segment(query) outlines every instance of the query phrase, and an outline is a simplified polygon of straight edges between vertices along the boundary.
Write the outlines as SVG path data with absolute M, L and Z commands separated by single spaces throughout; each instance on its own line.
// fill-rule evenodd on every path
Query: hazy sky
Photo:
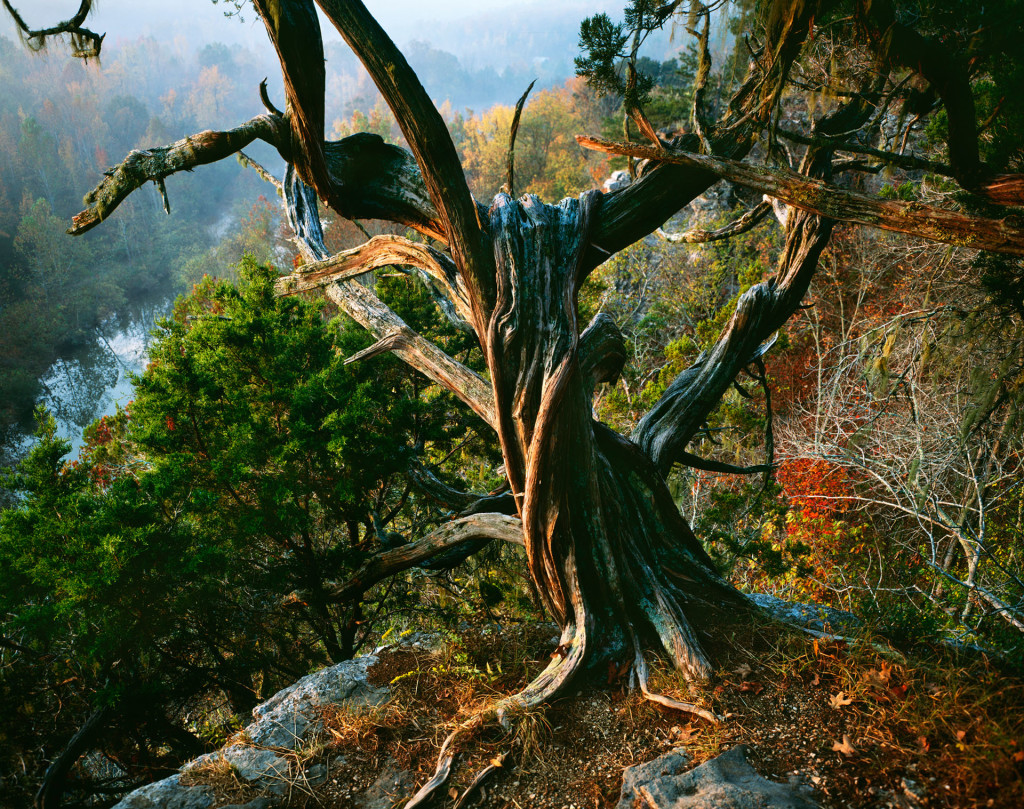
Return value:
M 125 38 L 133 39 L 141 35 L 150 35 L 163 39 L 180 35 L 193 39 L 243 43 L 252 46 L 261 46 L 268 41 L 261 25 L 250 8 L 242 12 L 243 21 L 223 18 L 225 9 L 233 9 L 232 5 L 223 1 L 216 5 L 210 0 L 98 0 L 87 27 L 98 32 L 106 32 L 109 44 Z M 413 38 L 429 41 L 431 23 L 475 17 L 482 13 L 508 9 L 510 13 L 525 12 L 532 6 L 550 7 L 550 3 L 538 0 L 365 0 L 365 4 L 399 45 Z M 79 0 L 13 0 L 29 25 L 51 25 L 72 15 L 78 8 Z M 619 11 L 625 0 L 560 0 L 559 6 L 566 9 L 579 8 L 581 18 L 598 10 Z M 7 15 L 0 10 L 0 33 L 14 37 L 14 27 Z M 323 23 L 325 37 L 336 36 L 328 23 Z

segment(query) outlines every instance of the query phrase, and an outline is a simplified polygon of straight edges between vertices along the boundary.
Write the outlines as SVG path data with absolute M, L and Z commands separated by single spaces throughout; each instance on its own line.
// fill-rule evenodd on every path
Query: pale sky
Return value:
M 262 47 L 267 38 L 251 7 L 243 12 L 244 22 L 223 17 L 225 9 L 234 9 L 230 3 L 222 2 L 216 6 L 211 0 L 97 0 L 86 27 L 106 35 L 108 44 L 148 34 L 164 40 L 181 34 L 191 39 L 245 44 L 251 47 Z M 550 8 L 551 4 L 542 0 L 375 0 L 365 0 L 367 7 L 400 46 L 414 37 L 429 42 L 431 23 L 476 17 L 483 13 L 507 9 L 512 13 L 527 12 L 530 7 L 544 6 Z M 79 0 L 12 0 L 28 24 L 43 26 L 69 18 L 78 8 Z M 580 19 L 603 9 L 618 17 L 626 0 L 560 0 L 559 5 L 567 10 L 578 8 Z M 15 38 L 15 28 L 6 13 L 0 10 L 0 34 Z M 325 38 L 337 36 L 329 24 L 322 20 Z

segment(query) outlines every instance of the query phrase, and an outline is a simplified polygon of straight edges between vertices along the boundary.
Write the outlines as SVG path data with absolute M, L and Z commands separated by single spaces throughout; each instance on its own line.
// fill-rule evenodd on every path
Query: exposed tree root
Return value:
M 587 645 L 586 632 L 581 621 L 578 628 L 571 625 L 562 632 L 560 649 L 565 649 L 565 655 L 557 654 L 544 671 L 519 693 L 499 700 L 462 723 L 447 737 L 442 745 L 434 774 L 405 805 L 403 809 L 413 809 L 424 804 L 449 778 L 456 753 L 456 745 L 465 741 L 494 721 L 506 728 L 514 716 L 532 710 L 548 702 L 568 685 L 583 663 Z
M 506 758 L 506 754 L 500 754 L 497 758 L 493 759 L 490 764 L 478 773 L 470 784 L 463 792 L 456 803 L 454 809 L 460 809 L 465 805 L 467 801 L 489 776 L 505 765 L 503 764 Z
M 643 696 L 650 701 L 668 708 L 697 716 L 715 725 L 723 721 L 721 717 L 708 710 L 701 708 L 697 705 L 676 700 L 663 695 L 651 692 L 648 687 L 648 679 L 649 675 L 646 661 L 639 646 L 637 646 L 633 672 L 636 677 Z

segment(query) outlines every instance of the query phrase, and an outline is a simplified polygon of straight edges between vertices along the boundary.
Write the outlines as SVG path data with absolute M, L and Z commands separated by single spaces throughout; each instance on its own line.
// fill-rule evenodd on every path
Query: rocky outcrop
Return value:
M 636 805 L 654 809 L 817 809 L 818 805 L 810 799 L 808 787 L 775 783 L 760 776 L 747 761 L 745 747 L 738 746 L 687 772 L 683 772 L 688 758 L 675 750 L 650 762 L 627 768 L 617 809 L 633 809 Z
M 202 783 L 203 772 L 220 768 L 230 771 L 240 784 L 264 793 L 244 804 L 245 809 L 267 809 L 286 803 L 290 783 L 297 781 L 312 785 L 326 778 L 327 766 L 318 763 L 305 771 L 299 763 L 303 757 L 293 754 L 312 743 L 322 728 L 322 706 L 338 705 L 357 710 L 381 704 L 387 697 L 387 689 L 373 686 L 368 681 L 368 669 L 378 660 L 373 654 L 343 662 L 307 676 L 276 694 L 253 710 L 254 721 L 243 730 L 244 742 L 233 744 L 188 763 L 175 775 L 132 792 L 116 805 L 115 809 L 208 809 L 215 801 L 214 789 Z M 367 809 L 381 805 L 377 793 L 386 794 L 384 788 L 374 790 L 375 784 L 369 792 Z

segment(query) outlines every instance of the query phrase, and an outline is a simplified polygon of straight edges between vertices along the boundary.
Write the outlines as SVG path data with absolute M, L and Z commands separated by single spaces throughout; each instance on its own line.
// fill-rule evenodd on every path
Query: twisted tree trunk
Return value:
M 710 666 L 697 642 L 684 609 L 742 604 L 743 598 L 723 582 L 675 506 L 663 480 L 648 457 L 633 444 L 592 419 L 593 371 L 614 347 L 589 352 L 588 336 L 596 342 L 596 331 L 581 334 L 576 303 L 594 210 L 601 202 L 599 193 L 551 206 L 529 196 L 518 200 L 500 194 L 491 206 L 489 231 L 495 247 L 498 292 L 487 333 L 488 362 L 494 385 L 498 432 L 511 488 L 519 504 L 530 573 L 546 605 L 563 630 L 562 644 L 580 650 L 585 661 L 596 665 L 612 658 L 632 660 L 638 646 L 660 644 L 680 668 L 694 676 L 707 675 Z

